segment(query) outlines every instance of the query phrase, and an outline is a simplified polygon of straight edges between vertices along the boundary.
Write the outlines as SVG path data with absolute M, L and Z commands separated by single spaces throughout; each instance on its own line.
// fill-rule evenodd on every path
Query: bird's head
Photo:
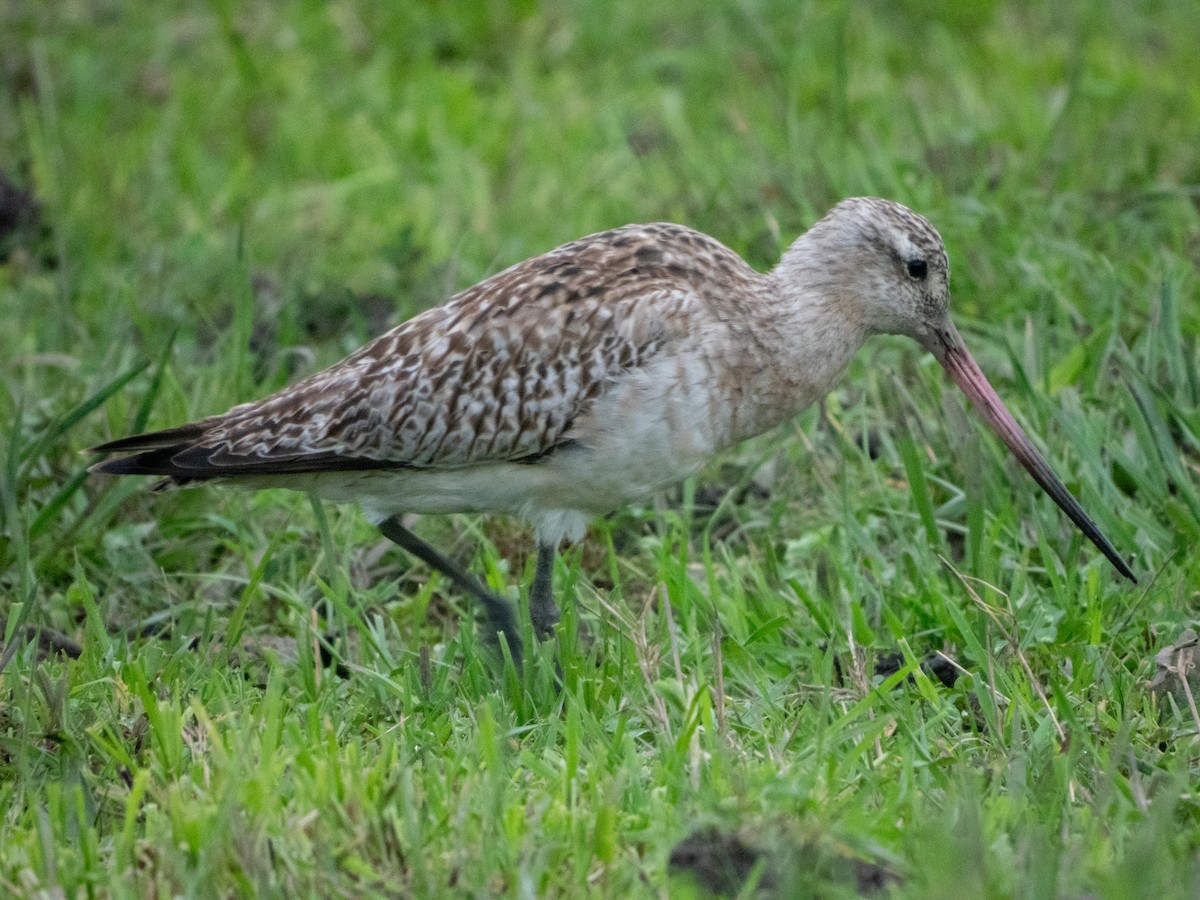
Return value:
M 804 269 L 805 282 L 822 284 L 821 294 L 834 298 L 842 314 L 858 322 L 867 334 L 904 334 L 932 350 L 938 333 L 948 320 L 950 271 L 944 243 L 936 230 L 926 218 L 898 203 L 878 198 L 862 197 L 843 200 L 799 239 L 788 255 Z
M 1053 500 L 1125 577 L 1135 580 L 1132 572 L 1056 475 L 1005 406 L 966 347 L 949 314 L 949 265 L 942 238 L 927 219 L 898 203 L 877 198 L 850 198 L 839 203 L 790 248 L 780 267 L 806 286 L 808 297 L 818 297 L 837 308 L 839 317 L 854 323 L 861 334 L 899 334 L 909 336 L 930 351 L 968 398 L 982 417 Z

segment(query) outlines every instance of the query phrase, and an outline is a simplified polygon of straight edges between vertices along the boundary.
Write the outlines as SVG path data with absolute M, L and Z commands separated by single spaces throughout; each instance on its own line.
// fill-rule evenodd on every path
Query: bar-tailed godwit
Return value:
M 307 491 L 327 500 L 357 502 L 383 534 L 442 573 L 482 604 L 491 633 L 503 633 L 516 660 L 521 648 L 511 605 L 404 527 L 402 513 L 504 512 L 531 521 L 539 548 L 529 610 L 536 634 L 549 634 L 560 615 L 551 591 L 554 556 L 562 540 L 579 541 L 590 518 L 649 495 L 695 472 L 716 453 L 787 420 L 828 393 L 866 338 L 881 333 L 908 335 L 933 354 L 1034 479 L 1126 578 L 1134 574 L 1047 464 L 991 387 L 949 317 L 949 266 L 941 237 L 926 219 L 898 203 L 873 198 L 845 199 L 791 245 L 774 271 L 762 275 L 713 237 L 673 224 L 632 225 L 582 238 L 502 271 L 384 334 L 342 361 L 268 397 L 194 423 L 102 444 L 96 451 L 132 454 L 96 464 L 96 472 L 163 476 L 171 483 L 224 482 L 251 488 L 284 487 Z

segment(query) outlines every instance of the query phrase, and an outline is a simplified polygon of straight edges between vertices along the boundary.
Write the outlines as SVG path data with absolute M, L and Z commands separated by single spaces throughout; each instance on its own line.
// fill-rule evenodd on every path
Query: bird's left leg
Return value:
M 553 573 L 556 550 L 555 544 L 544 544 L 539 542 L 536 569 L 529 596 L 529 613 L 535 636 L 541 640 L 550 636 L 562 616 L 553 596 Z
M 419 538 L 403 525 L 400 516 L 393 516 L 378 525 L 380 532 L 407 552 L 421 560 L 446 576 L 460 589 L 479 602 L 487 622 L 489 640 L 496 641 L 500 635 L 504 637 L 515 665 L 520 671 L 522 655 L 522 646 L 512 607 L 507 600 L 490 591 L 453 561 Z

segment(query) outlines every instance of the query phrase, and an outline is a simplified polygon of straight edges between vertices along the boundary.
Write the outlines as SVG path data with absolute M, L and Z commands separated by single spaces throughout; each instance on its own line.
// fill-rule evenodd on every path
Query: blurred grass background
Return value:
M 1195 896 L 1200 838 L 1198 716 L 1188 684 L 1165 671 L 1190 659 L 1180 635 L 1200 608 L 1200 381 L 1197 370 L 1200 161 L 1200 17 L 1193 2 L 967 3 L 502 3 L 7 2 L 0 13 L 0 223 L 14 223 L 0 239 L 0 613 L 11 654 L 0 677 L 0 890 L 16 894 L 115 895 L 685 895 L 687 891 L 946 896 Z M 664 503 L 611 516 L 557 571 L 588 639 L 561 638 L 519 683 L 499 678 L 476 647 L 463 600 L 389 549 L 352 511 L 314 511 L 303 497 L 204 490 L 151 496 L 138 484 L 87 478 L 80 450 L 109 438 L 221 411 L 334 361 L 373 335 L 509 264 L 584 234 L 633 221 L 674 220 L 710 232 L 765 270 L 797 235 L 842 196 L 885 195 L 926 213 L 948 241 L 958 323 L 997 387 L 1139 574 L 1140 587 L 1125 586 L 987 437 L 930 361 L 904 340 L 873 341 L 823 408 L 729 456 Z M 519 523 L 464 518 L 421 525 L 514 597 L 528 575 L 529 536 Z M 941 651 L 967 674 L 948 687 L 917 662 Z M 75 660 L 23 639 L 36 626 L 79 645 Z M 567 687 L 554 691 L 552 654 L 559 653 Z

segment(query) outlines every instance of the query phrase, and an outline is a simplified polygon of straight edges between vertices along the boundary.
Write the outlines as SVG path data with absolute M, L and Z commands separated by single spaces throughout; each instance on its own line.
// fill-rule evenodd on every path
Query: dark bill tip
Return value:
M 1137 580 L 1133 572 L 1055 473 L 1010 413 L 968 350 L 954 326 L 948 322 L 938 331 L 935 339 L 926 344 L 950 376 L 971 401 L 976 410 L 1034 479 L 1081 531 L 1104 555 L 1121 574 L 1135 584 Z

